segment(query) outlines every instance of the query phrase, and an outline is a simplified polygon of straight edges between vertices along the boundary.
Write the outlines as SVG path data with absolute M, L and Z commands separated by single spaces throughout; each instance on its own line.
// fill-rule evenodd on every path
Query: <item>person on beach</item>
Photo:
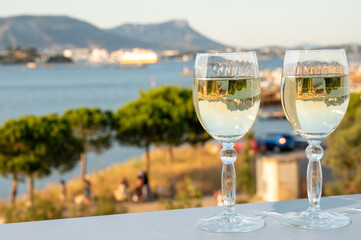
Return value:
M 151 192 L 150 188 L 149 183 L 147 172 L 142 171 L 141 176 L 143 179 L 142 194 L 145 202 L 146 201 L 151 201 Z
M 118 201 L 122 201 L 128 199 L 129 194 L 128 187 L 129 189 L 129 184 L 127 178 L 123 178 L 123 179 L 120 183 L 118 188 L 115 190 L 114 190 L 113 194 L 116 200 Z
M 133 193 L 132 194 L 132 201 L 135 202 L 139 202 L 143 201 L 143 193 L 142 191 L 144 180 L 142 176 L 143 175 L 138 174 L 137 180 L 137 184 L 135 189 Z
M 88 177 L 84 177 L 83 181 L 84 183 L 85 200 L 85 204 L 88 205 L 91 203 L 92 199 L 91 183 Z
M 223 206 L 223 198 L 222 191 L 220 188 L 214 195 L 214 199 L 216 200 L 217 206 Z
M 61 187 L 61 196 L 60 194 L 61 201 L 65 201 L 66 200 L 67 190 L 66 183 L 63 179 L 60 181 Z

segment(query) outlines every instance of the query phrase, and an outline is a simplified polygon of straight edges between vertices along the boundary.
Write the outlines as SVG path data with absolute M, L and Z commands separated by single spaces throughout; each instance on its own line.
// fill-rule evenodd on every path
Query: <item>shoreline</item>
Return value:
M 135 186 L 137 176 L 139 171 L 143 170 L 145 156 L 143 152 L 143 155 L 139 157 L 133 157 L 121 163 L 115 163 L 102 169 L 91 172 L 86 175 L 93 182 L 92 185 L 98 185 L 98 181 L 105 176 L 114 174 L 124 168 L 131 170 L 131 171 L 119 176 L 112 176 L 119 181 L 113 180 L 112 186 L 116 189 L 116 187 L 122 178 L 125 176 L 130 180 L 130 188 L 134 188 Z M 167 148 L 165 147 L 152 149 L 150 153 L 152 165 L 168 165 L 172 164 L 167 161 Z M 196 149 L 201 148 L 206 148 L 200 151 L 206 151 L 211 153 L 216 159 L 216 162 L 213 161 L 209 162 L 209 166 L 222 165 L 220 160 L 218 164 L 218 145 L 211 142 L 207 142 L 204 147 L 196 147 Z M 76 176 L 66 181 L 69 191 L 80 192 L 82 189 L 80 176 Z M 47 182 L 43 187 L 35 187 L 35 193 L 40 195 L 45 191 L 49 191 L 49 189 L 59 191 L 60 189 L 60 184 L 56 181 Z M 193 152 L 198 151 L 193 147 L 186 144 L 178 147 L 174 147 L 174 152 L 175 158 L 182 155 L 182 151 Z M 156 189 L 159 187 L 165 187 L 169 182 L 160 179 L 156 176 L 150 178 L 155 178 L 151 184 L 152 189 Z M 188 172 L 192 172 L 195 168 L 185 169 L 181 165 L 180 175 L 187 175 Z M 21 200 L 27 197 L 25 193 L 17 196 L 17 200 Z M 0 201 L 8 201 L 8 197 L 1 197 Z M 197 168 L 200 168 L 200 163 L 193 165 Z M 175 165 L 177 161 L 181 162 L 184 160 L 175 160 Z M 153 175 L 157 169 L 153 169 Z M 101 190 L 95 190 L 95 194 Z M 206 166 L 207 166 L 206 162 L 202 161 Z M 162 169 L 163 172 L 166 169 Z M 156 175 L 162 175 L 157 173 Z M 169 178 L 169 173 L 167 174 Z

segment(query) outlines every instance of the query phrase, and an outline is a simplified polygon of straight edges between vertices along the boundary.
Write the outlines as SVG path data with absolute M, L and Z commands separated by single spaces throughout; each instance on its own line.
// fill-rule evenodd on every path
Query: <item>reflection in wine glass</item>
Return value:
M 309 160 L 307 171 L 307 189 L 309 202 L 309 206 L 307 210 L 301 213 L 293 213 L 282 216 L 282 222 L 288 225 L 295 227 L 309 229 L 330 229 L 342 227 L 348 225 L 350 222 L 349 218 L 343 215 L 324 211 L 320 209 L 320 202 L 322 190 L 322 171 L 320 161 L 324 154 L 321 141 L 334 131 L 344 116 L 349 102 L 349 81 L 347 61 L 344 50 L 295 50 L 286 52 L 284 63 L 281 91 L 281 98 L 283 109 L 288 120 L 297 133 L 306 139 L 309 145 L 306 149 L 306 155 Z
M 233 147 L 236 141 L 242 137 L 248 132 L 256 118 L 258 112 L 260 101 L 260 83 L 258 65 L 255 52 L 249 52 L 247 53 L 238 53 L 198 54 L 196 58 L 194 74 L 193 89 L 193 98 L 196 112 L 200 122 L 205 129 L 211 136 L 222 144 L 223 148 L 220 152 L 220 157 L 223 162 L 222 179 L 222 191 L 224 206 L 224 212 L 218 215 L 198 220 L 197 225 L 200 229 L 213 232 L 247 232 L 259 229 L 264 226 L 264 221 L 259 218 L 254 218 L 242 216 L 235 212 L 234 207 L 236 191 L 236 180 L 234 164 L 237 154 Z

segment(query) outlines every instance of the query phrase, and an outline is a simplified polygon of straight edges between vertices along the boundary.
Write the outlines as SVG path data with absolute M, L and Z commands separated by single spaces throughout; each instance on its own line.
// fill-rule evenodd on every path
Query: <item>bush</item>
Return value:
M 57 219 L 61 218 L 64 210 L 63 206 L 52 201 L 47 199 L 41 198 L 35 198 L 33 206 L 27 206 L 27 203 L 18 204 L 17 206 L 13 205 L 8 205 L 5 210 L 6 214 L 5 213 L 6 223 L 20 222 L 33 221 L 44 220 Z
M 174 199 L 175 200 L 169 199 L 167 200 L 163 199 L 159 202 L 164 205 L 165 210 L 178 209 L 197 207 L 201 207 L 200 199 L 202 198 L 202 194 L 200 190 L 195 187 L 192 182 L 192 180 L 189 176 L 185 176 L 184 181 L 180 184 L 177 187 L 177 193 Z
M 241 154 L 241 161 L 239 165 L 238 163 L 238 169 L 236 170 L 237 184 L 237 190 L 238 192 L 247 194 L 252 195 L 256 192 L 256 188 L 253 165 L 255 161 L 254 154 L 252 150 L 251 141 L 254 137 L 254 133 L 251 131 L 244 136 L 244 141 L 245 139 L 246 146 L 242 153 Z
M 116 212 L 116 205 L 114 197 L 102 196 L 101 197 L 97 197 L 93 200 L 95 200 L 96 207 L 96 211 L 95 215 L 106 215 L 115 214 Z

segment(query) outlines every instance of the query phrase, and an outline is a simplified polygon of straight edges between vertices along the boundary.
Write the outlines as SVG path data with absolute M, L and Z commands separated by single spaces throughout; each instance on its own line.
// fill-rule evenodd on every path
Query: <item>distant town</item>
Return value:
M 195 58 L 196 52 L 173 50 L 156 51 L 151 49 L 134 48 L 132 49 L 120 49 L 113 51 L 109 51 L 104 48 L 79 48 L 57 49 L 46 49 L 40 55 L 34 47 L 23 49 L 19 47 L 7 47 L 4 55 L 0 55 L 0 63 L 5 64 L 26 64 L 26 67 L 30 69 L 49 65 L 50 64 L 74 64 L 86 66 L 93 66 L 104 67 L 113 66 L 117 68 L 132 69 L 143 68 L 150 64 L 154 64 L 160 61 L 174 60 L 186 62 Z M 261 84 L 262 90 L 262 98 L 264 104 L 272 104 L 280 102 L 280 81 L 282 74 L 282 68 L 274 69 L 260 69 Z M 344 46 L 350 59 L 360 59 L 357 61 L 350 61 L 350 86 L 351 92 L 361 92 L 361 47 L 356 45 Z M 285 52 L 285 48 L 275 47 L 266 47 L 264 48 L 256 49 L 257 55 L 260 60 L 276 58 L 283 58 Z M 180 74 L 183 76 L 192 76 L 193 70 L 185 67 Z M 240 51 L 245 51 L 248 49 L 236 49 L 228 48 L 223 51 L 229 52 Z M 219 52 L 219 50 L 210 50 L 207 52 Z

